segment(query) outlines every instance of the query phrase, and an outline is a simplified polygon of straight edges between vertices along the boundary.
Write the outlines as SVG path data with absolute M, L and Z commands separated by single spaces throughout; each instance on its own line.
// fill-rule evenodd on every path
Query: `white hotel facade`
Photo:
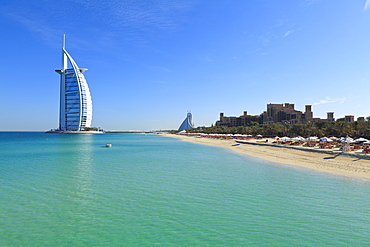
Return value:
M 87 69 L 85 68 L 79 68 L 78 66 L 69 53 L 65 50 L 65 37 L 63 37 L 62 54 L 62 68 L 59 70 L 55 70 L 60 76 L 60 106 L 59 127 L 58 131 L 82 131 L 86 127 L 91 127 L 92 115 L 92 100 L 89 88 L 85 78 L 84 73 Z M 68 64 L 72 67 L 73 68 L 68 68 Z

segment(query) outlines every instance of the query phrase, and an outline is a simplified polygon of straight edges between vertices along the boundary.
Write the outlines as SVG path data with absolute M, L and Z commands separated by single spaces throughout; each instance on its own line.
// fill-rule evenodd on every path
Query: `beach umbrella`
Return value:
M 332 136 L 333 137 L 329 137 L 329 139 L 334 140 L 338 140 L 339 138 Z
M 322 138 L 320 138 L 320 142 L 331 142 L 334 141 L 329 138 L 325 137 L 324 137 Z
M 363 144 L 368 145 L 370 144 L 370 141 L 366 141 L 368 142 L 363 142 Z
M 356 142 L 352 139 L 354 138 L 347 137 L 345 138 L 344 138 L 340 141 L 343 143 L 353 143 Z
M 312 137 L 308 137 L 307 140 L 310 141 L 317 141 L 318 139 L 318 137 L 314 136 Z
M 274 139 L 277 140 L 275 139 L 280 139 L 280 137 L 279 136 L 275 136 Z
M 284 141 L 290 140 L 292 139 L 286 136 L 283 137 L 280 139 Z
M 292 140 L 297 141 L 304 141 L 305 139 L 303 137 L 299 136 L 297 137 L 292 138 Z
M 255 136 L 257 137 L 261 137 L 263 136 L 259 134 L 257 135 Z
M 362 138 L 355 139 L 354 141 L 359 142 L 366 142 L 370 140 L 360 137 Z

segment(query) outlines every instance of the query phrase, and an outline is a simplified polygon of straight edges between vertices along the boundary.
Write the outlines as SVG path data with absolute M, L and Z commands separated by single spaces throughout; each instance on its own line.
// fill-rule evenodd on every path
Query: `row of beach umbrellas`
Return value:
M 275 140 L 288 141 L 301 141 L 308 142 L 306 141 L 321 142 L 330 142 L 335 141 L 345 143 L 357 143 L 370 144 L 370 140 L 361 137 L 361 138 L 354 139 L 350 137 L 342 137 L 340 138 L 332 136 L 333 137 L 326 137 L 318 138 L 317 136 L 313 136 L 306 138 L 304 138 L 300 136 L 291 138 L 286 136 L 282 137 L 275 136 Z M 249 135 L 237 134 L 211 134 L 199 133 L 195 133 L 195 135 L 206 136 L 212 136 L 219 137 L 223 136 L 232 137 L 253 137 L 253 135 L 247 134 Z M 261 135 L 257 135 L 254 137 L 260 138 L 264 137 Z M 186 133 L 180 133 L 183 134 L 188 134 Z
M 195 133 L 192 135 L 208 136 L 219 136 L 236 137 L 253 137 L 253 135 L 247 134 L 248 135 L 238 134 L 211 134 L 199 133 Z M 256 135 L 255 137 L 261 138 L 264 136 L 260 135 Z M 189 133 L 178 133 L 181 134 L 187 135 Z
M 343 137 L 339 138 L 335 137 L 325 137 L 319 138 L 315 136 L 304 138 L 300 136 L 292 138 L 286 136 L 279 138 L 281 137 L 276 136 L 275 139 L 276 140 L 289 141 L 310 141 L 329 142 L 336 141 L 344 143 L 357 143 L 370 144 L 370 140 L 366 139 L 361 137 L 361 138 L 354 139 L 350 137 Z

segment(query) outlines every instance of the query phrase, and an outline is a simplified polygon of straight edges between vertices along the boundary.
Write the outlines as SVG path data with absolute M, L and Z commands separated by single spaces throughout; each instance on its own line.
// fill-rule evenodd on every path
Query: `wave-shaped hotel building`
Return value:
M 62 52 L 62 69 L 55 70 L 60 76 L 60 105 L 59 128 L 54 132 L 77 132 L 84 131 L 91 127 L 92 117 L 92 100 L 89 88 L 85 78 L 84 73 L 87 69 L 85 68 L 79 68 L 74 60 L 65 48 L 65 36 L 63 37 Z M 67 68 L 69 63 L 71 68 Z
M 192 122 L 192 115 L 190 111 L 189 113 L 188 111 L 187 116 L 180 126 L 178 130 L 182 131 L 183 130 L 190 129 L 194 128 L 194 124 Z

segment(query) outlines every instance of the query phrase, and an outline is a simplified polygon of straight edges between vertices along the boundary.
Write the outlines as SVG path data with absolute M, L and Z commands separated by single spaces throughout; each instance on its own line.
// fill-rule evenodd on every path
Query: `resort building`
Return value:
M 358 116 L 357 121 L 365 121 L 365 117 L 359 117 Z
M 312 105 L 305 105 L 305 112 L 299 111 L 295 109 L 295 104 L 286 103 L 284 104 L 267 104 L 267 110 L 259 115 L 248 115 L 246 110 L 241 116 L 237 117 L 232 116 L 230 117 L 225 117 L 224 113 L 220 113 L 220 119 L 214 124 L 217 126 L 233 127 L 246 125 L 252 122 L 256 122 L 262 124 L 276 123 L 283 124 L 288 124 L 292 125 L 297 123 L 301 123 L 323 121 L 335 121 L 333 112 L 327 112 L 327 119 L 314 118 L 313 116 Z
M 180 126 L 178 130 L 182 131 L 183 130 L 190 129 L 194 128 L 194 124 L 192 122 L 192 115 L 190 111 L 189 113 L 188 111 L 187 116 Z
M 327 112 L 327 121 L 335 121 L 334 114 L 334 112 Z
M 225 118 L 224 113 L 220 113 L 220 120 L 217 121 L 215 125 L 218 126 L 232 127 L 237 126 L 242 126 L 250 123 L 253 122 L 264 123 L 262 122 L 263 118 L 262 119 L 261 115 L 248 115 L 246 110 L 245 112 L 244 110 L 243 115 L 242 115 L 238 117 L 226 117 Z
M 54 70 L 60 75 L 60 106 L 59 127 L 58 131 L 80 131 L 87 127 L 91 127 L 92 115 L 92 101 L 90 91 L 84 75 L 86 68 L 79 68 L 78 66 L 69 53 L 65 50 L 65 37 L 63 37 L 62 52 L 62 68 L 58 70 Z
M 345 117 L 345 121 L 347 122 L 351 122 L 349 123 L 354 122 L 354 116 L 352 115 L 346 115 Z
M 262 114 L 263 116 L 263 122 L 264 124 L 275 123 L 287 123 L 294 124 L 302 121 L 302 112 L 294 109 L 294 104 L 291 104 L 288 103 L 284 104 L 268 104 L 267 107 L 267 111 Z
M 264 124 L 272 123 L 289 124 L 294 124 L 298 123 L 311 122 L 319 121 L 322 119 L 317 118 L 313 118 L 312 105 L 306 105 L 304 113 L 294 109 L 295 104 L 286 103 L 284 104 L 268 104 L 266 112 L 262 113 L 263 119 Z

